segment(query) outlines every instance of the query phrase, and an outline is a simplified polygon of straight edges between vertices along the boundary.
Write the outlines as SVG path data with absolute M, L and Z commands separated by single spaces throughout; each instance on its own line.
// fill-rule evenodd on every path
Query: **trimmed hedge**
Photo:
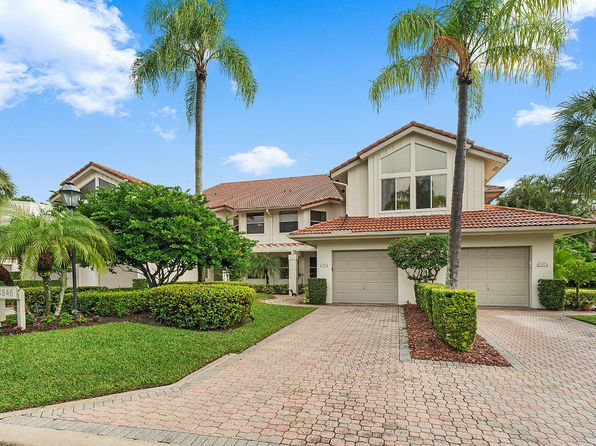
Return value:
M 439 288 L 444 286 L 442 284 L 432 283 L 415 283 L 415 295 L 416 303 L 420 309 L 424 312 L 430 321 L 432 322 L 432 288 Z
M 190 281 L 183 281 L 172 284 L 192 284 L 215 285 L 221 284 L 226 285 L 232 285 L 247 286 L 253 288 L 257 293 L 270 294 L 278 294 L 285 295 L 289 294 L 289 286 L 286 284 L 253 284 L 246 281 L 208 281 L 204 282 Z M 298 289 L 298 294 L 302 294 L 304 291 L 304 286 L 299 284 Z
M 45 302 L 46 296 L 44 287 L 31 287 L 29 288 L 22 288 L 25 293 L 25 302 L 30 311 L 36 315 L 41 315 L 45 309 Z M 79 296 L 86 291 L 104 291 L 108 289 L 106 287 L 92 286 L 77 287 L 79 292 L 78 296 Z M 59 290 L 55 286 L 52 290 L 52 312 L 54 310 L 59 298 Z M 64 299 L 64 306 L 70 305 L 70 301 L 72 298 L 72 288 L 67 286 Z
M 149 288 L 148 287 L 148 282 L 146 278 L 141 278 L 139 279 L 133 279 L 132 282 L 132 288 L 137 289 Z
M 596 304 L 596 289 L 581 289 L 581 287 L 579 291 L 580 297 L 580 305 L 589 304 L 589 303 Z M 575 288 L 565 288 L 565 308 L 576 308 L 576 292 Z
M 153 288 L 149 290 L 149 305 L 154 318 L 162 324 L 182 328 L 204 330 L 227 329 L 244 322 L 249 318 L 252 305 L 255 295 L 255 290 L 246 286 L 221 284 L 216 286 L 201 284 L 173 284 Z
M 14 285 L 23 288 L 39 287 L 43 287 L 43 282 L 41 279 L 19 280 L 14 280 Z M 54 279 L 50 281 L 50 287 L 61 287 L 61 279 Z
M 477 304 L 475 291 L 471 290 L 450 289 L 439 287 L 431 288 L 432 302 L 432 322 L 439 336 L 449 345 L 455 349 L 461 351 L 470 349 L 474 344 L 476 338 L 477 324 Z
M 550 310 L 562 310 L 565 306 L 565 291 L 566 283 L 564 280 L 550 279 L 539 279 L 538 284 L 538 290 L 539 302 L 546 308 Z
M 84 313 L 106 317 L 125 317 L 130 315 L 149 311 L 148 293 L 149 289 L 138 289 L 139 290 L 93 291 L 85 291 L 78 294 L 78 299 L 79 311 Z M 71 310 L 72 299 L 72 295 L 69 295 L 69 300 L 64 302 L 67 310 Z
M 312 304 L 321 305 L 326 303 L 327 293 L 327 283 L 326 279 L 322 278 L 308 278 L 308 285 L 305 291 L 305 303 Z

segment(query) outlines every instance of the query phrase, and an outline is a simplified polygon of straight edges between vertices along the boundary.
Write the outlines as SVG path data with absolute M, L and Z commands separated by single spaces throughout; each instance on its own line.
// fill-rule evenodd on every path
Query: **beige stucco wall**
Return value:
M 538 233 L 510 234 L 498 234 L 494 233 L 481 235 L 463 234 L 462 239 L 462 248 L 485 247 L 501 247 L 526 246 L 530 248 L 530 262 L 529 280 L 531 308 L 540 308 L 537 291 L 538 280 L 542 278 L 552 278 L 553 254 L 552 256 L 553 238 L 552 234 Z M 318 277 L 327 279 L 328 294 L 327 303 L 333 303 L 333 251 L 372 250 L 385 250 L 391 238 L 379 238 L 359 239 L 353 238 L 344 240 L 317 241 L 317 253 Z M 398 303 L 402 304 L 415 301 L 413 282 L 407 279 L 403 270 L 398 270 Z M 438 281 L 445 281 L 445 269 L 439 274 Z
M 348 216 L 358 216 L 381 217 L 414 215 L 441 214 L 447 213 L 451 205 L 451 195 L 455 154 L 455 144 L 416 133 L 412 133 L 396 140 L 373 153 L 358 164 L 347 171 L 347 178 L 346 211 Z M 416 143 L 421 145 L 446 152 L 447 156 L 447 204 L 446 208 L 431 209 L 388 211 L 381 211 L 381 159 L 399 149 L 409 146 L 412 154 Z M 464 190 L 463 211 L 481 210 L 484 206 L 484 160 L 477 156 L 469 154 L 467 158 Z M 415 183 L 411 181 L 411 191 L 415 190 Z

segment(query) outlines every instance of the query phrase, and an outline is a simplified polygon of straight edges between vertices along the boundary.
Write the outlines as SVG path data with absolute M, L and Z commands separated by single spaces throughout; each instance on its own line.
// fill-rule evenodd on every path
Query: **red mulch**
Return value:
M 455 350 L 444 342 L 440 338 L 424 313 L 417 305 L 411 304 L 405 304 L 404 308 L 410 355 L 414 359 L 441 361 L 452 361 L 486 365 L 503 366 L 510 366 L 509 362 L 502 356 L 479 335 L 477 335 L 475 345 L 468 351 L 461 352 Z

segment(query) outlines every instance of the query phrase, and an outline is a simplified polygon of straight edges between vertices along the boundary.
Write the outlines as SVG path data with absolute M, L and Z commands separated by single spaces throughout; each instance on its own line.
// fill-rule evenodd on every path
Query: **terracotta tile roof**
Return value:
M 486 184 L 484 187 L 484 199 L 486 204 L 488 204 L 493 200 L 500 196 L 506 189 L 504 186 L 500 186 L 496 185 Z
M 306 246 L 304 243 L 296 242 L 292 243 L 257 243 L 256 248 L 274 248 L 281 247 L 279 248 L 292 247 L 297 247 Z
M 449 228 L 450 215 L 427 215 L 423 216 L 383 217 L 376 218 L 362 217 L 341 217 L 292 232 L 290 235 L 327 234 L 338 231 L 365 232 L 381 232 L 445 230 Z M 462 221 L 464 229 L 502 228 L 572 225 L 596 225 L 596 220 L 582 218 L 515 208 L 487 205 L 484 210 L 463 212 Z
M 205 190 L 208 206 L 213 209 L 224 207 L 236 210 L 243 209 L 292 208 L 305 206 L 328 200 L 343 201 L 343 197 L 335 185 L 326 174 L 306 176 L 224 183 Z
M 103 165 L 92 161 L 82 167 L 59 184 L 62 186 L 75 178 L 80 174 L 90 167 L 93 167 L 97 169 L 108 173 L 120 179 L 140 184 L 144 184 L 144 181 Z
M 374 142 L 357 153 L 357 155 L 331 169 L 330 173 L 332 173 L 359 159 L 362 155 L 404 131 L 412 127 L 415 127 L 429 131 L 454 139 L 456 139 L 458 135 L 414 121 L 412 121 L 395 131 Z M 492 150 L 475 144 L 473 140 L 469 139 L 467 140 L 473 149 L 502 158 L 506 161 L 510 160 L 509 156 L 503 153 Z

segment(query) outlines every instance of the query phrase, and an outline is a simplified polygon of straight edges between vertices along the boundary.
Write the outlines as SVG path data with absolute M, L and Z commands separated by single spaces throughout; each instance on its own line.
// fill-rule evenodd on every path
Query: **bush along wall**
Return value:
M 305 303 L 309 304 L 322 305 L 326 303 L 327 293 L 327 283 L 326 279 L 322 278 L 308 278 L 308 284 L 305 291 Z
M 580 306 L 586 304 L 596 304 L 596 289 L 582 289 L 580 288 L 579 292 Z M 576 292 L 575 288 L 565 288 L 565 293 L 564 304 L 565 308 L 576 308 Z
M 415 283 L 415 295 L 416 303 L 421 310 L 425 313 L 431 323 L 432 321 L 432 292 L 433 288 L 440 288 L 444 286 L 442 284 L 428 283 Z
M 30 287 L 28 288 L 22 288 L 25 293 L 25 300 L 28 310 L 36 316 L 40 316 L 44 312 L 46 295 L 44 287 Z M 79 292 L 78 296 L 87 291 L 103 291 L 108 292 L 106 287 L 92 286 L 82 286 L 76 288 Z M 64 310 L 69 311 L 69 306 L 72 299 L 72 288 L 67 286 L 64 301 Z M 59 287 L 54 287 L 51 289 L 52 293 L 52 312 L 54 310 L 59 298 Z
M 566 283 L 564 280 L 550 279 L 539 279 L 538 284 L 538 290 L 539 302 L 546 308 L 550 310 L 562 310 L 565 306 L 565 293 Z
M 174 284 L 149 289 L 149 304 L 153 317 L 162 324 L 180 328 L 204 330 L 227 329 L 244 322 L 248 320 L 255 295 L 255 290 L 249 287 L 236 285 L 223 285 L 213 286 L 201 284 L 178 285 Z

